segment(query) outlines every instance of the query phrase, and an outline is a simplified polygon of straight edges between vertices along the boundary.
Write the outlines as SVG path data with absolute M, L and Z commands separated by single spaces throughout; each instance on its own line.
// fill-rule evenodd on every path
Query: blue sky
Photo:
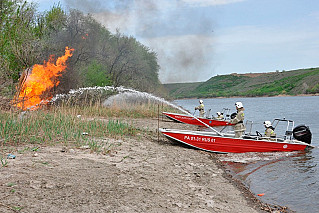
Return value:
M 136 37 L 140 42 L 148 46 L 158 53 L 158 57 L 161 68 L 159 76 L 162 83 L 205 81 L 214 76 L 235 73 L 250 73 L 267 72 L 298 69 L 303 68 L 319 67 L 319 1 L 315 0 L 106 0 L 64 0 L 58 1 L 52 0 L 33 0 L 39 4 L 39 10 L 47 10 L 55 3 L 60 2 L 63 7 L 76 8 L 92 14 L 96 19 L 113 32 L 118 28 L 122 33 Z

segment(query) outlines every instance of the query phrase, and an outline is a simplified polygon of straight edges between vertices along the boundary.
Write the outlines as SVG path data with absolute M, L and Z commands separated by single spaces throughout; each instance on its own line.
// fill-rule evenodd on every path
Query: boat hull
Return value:
M 179 122 L 194 125 L 203 126 L 207 126 L 205 125 L 212 126 L 228 126 L 233 125 L 228 121 L 211 119 L 203 118 L 196 118 L 185 114 L 171 113 L 167 112 L 163 112 L 164 115 L 170 119 Z
M 247 139 L 220 136 L 213 133 L 197 131 L 180 130 L 164 129 L 159 129 L 166 137 L 199 149 L 212 152 L 225 153 L 234 153 L 257 152 L 289 152 L 294 151 L 303 150 L 309 145 L 303 142 L 295 141 L 294 142 L 288 141 L 281 141 L 283 142 L 263 140 Z

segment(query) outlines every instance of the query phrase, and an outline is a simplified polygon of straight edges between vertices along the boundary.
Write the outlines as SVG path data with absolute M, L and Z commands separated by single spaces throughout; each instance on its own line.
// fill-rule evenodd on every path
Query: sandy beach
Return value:
M 31 148 L 37 146 L 20 147 L 12 151 L 16 158 L 7 160 L 7 166 L 1 168 L 0 185 L 1 198 L 0 203 L 0 212 L 152 212 L 267 212 L 265 205 L 261 203 L 240 183 L 233 179 L 221 166 L 214 154 L 185 147 L 170 141 L 157 133 L 158 126 L 164 127 L 184 128 L 183 124 L 179 124 L 155 119 L 134 119 L 125 121 L 144 131 L 136 138 L 113 139 L 109 138 L 105 139 L 108 144 L 112 146 L 111 151 L 103 154 L 93 152 L 86 147 L 78 148 L 66 145 L 40 146 L 35 150 Z

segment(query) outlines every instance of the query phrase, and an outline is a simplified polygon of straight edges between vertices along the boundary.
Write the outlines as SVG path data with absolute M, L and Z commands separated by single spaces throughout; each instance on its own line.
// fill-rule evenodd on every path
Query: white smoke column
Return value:
M 90 13 L 99 22 L 112 32 L 115 33 L 117 29 L 128 36 L 132 35 L 145 45 L 149 47 L 157 53 L 160 67 L 159 77 L 162 83 L 189 82 L 206 81 L 214 75 L 214 68 L 212 65 L 214 54 L 214 40 L 212 31 L 215 24 L 211 18 L 204 14 L 197 12 L 196 16 L 189 11 L 195 8 L 198 12 L 201 10 L 200 6 L 207 5 L 209 1 L 200 0 L 196 1 L 168 0 L 110 0 L 106 1 L 98 0 L 66 0 L 67 5 Z M 210 1 L 210 3 L 220 4 L 230 0 L 219 1 Z

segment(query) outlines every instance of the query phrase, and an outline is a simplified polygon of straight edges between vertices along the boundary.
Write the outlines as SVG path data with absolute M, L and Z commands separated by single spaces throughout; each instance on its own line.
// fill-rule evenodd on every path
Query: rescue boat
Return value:
M 284 119 L 275 119 L 272 123 L 281 122 L 287 122 L 288 125 L 286 130 L 282 136 L 277 136 L 274 138 L 266 137 L 257 131 L 255 135 L 249 132 L 239 138 L 235 138 L 235 134 L 231 132 L 222 133 L 212 128 L 210 129 L 214 131 L 202 131 L 182 130 L 161 128 L 158 130 L 168 138 L 198 149 L 211 152 L 224 153 L 234 153 L 257 152 L 289 152 L 293 151 L 304 150 L 308 147 L 312 148 L 311 141 L 312 135 L 308 126 L 302 125 L 295 127 L 293 121 Z

